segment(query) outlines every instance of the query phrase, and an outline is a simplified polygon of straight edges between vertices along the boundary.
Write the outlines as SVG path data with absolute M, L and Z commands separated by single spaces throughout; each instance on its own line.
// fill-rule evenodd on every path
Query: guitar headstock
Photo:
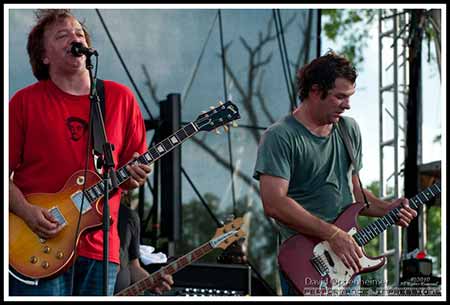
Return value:
M 243 218 L 239 217 L 230 222 L 226 224 L 222 227 L 217 229 L 215 234 L 211 242 L 214 248 L 218 247 L 224 249 L 231 245 L 235 241 L 245 237 L 245 232 L 242 227 L 243 225 Z
M 201 130 L 206 131 L 210 131 L 222 126 L 225 126 L 240 118 L 239 110 L 238 110 L 237 106 L 230 101 L 229 101 L 224 104 L 222 104 L 215 108 L 209 111 L 198 116 L 194 123 L 200 131 Z

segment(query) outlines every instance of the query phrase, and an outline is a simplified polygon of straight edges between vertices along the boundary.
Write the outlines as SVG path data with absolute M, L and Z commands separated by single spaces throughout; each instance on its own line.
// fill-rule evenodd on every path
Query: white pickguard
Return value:
M 329 279 L 324 278 L 323 276 L 320 286 L 321 289 L 327 289 L 327 281 L 331 281 L 331 289 L 333 293 L 337 292 L 338 294 L 342 293 L 344 288 L 349 284 L 351 278 L 355 273 L 352 268 L 347 268 L 342 261 L 331 249 L 327 241 L 323 241 L 315 246 L 313 250 L 313 255 L 316 257 L 321 257 L 323 262 L 327 268 L 328 272 Z M 371 259 L 365 256 L 360 259 L 360 264 L 363 269 L 369 268 L 380 264 L 383 260 L 383 258 L 377 259 Z M 327 252 L 331 258 L 335 266 L 332 266 L 326 258 L 325 252 Z M 353 235 L 357 232 L 356 228 L 352 228 L 348 233 L 349 235 Z

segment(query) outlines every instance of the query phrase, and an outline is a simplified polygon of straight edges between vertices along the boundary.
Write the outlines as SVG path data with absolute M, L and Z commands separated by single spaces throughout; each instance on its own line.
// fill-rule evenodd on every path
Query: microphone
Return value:
M 73 56 L 77 57 L 81 57 L 83 55 L 90 56 L 94 55 L 98 56 L 98 54 L 96 50 L 92 48 L 85 47 L 82 43 L 78 42 L 72 42 L 71 52 Z

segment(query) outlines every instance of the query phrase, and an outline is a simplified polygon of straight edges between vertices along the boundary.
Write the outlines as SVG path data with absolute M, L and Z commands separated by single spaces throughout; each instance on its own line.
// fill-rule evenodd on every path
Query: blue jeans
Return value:
M 294 296 L 298 295 L 296 291 L 291 285 L 285 277 L 281 271 L 279 273 L 280 278 L 280 282 L 282 290 L 282 295 L 285 296 Z M 351 283 L 345 290 L 344 296 L 358 296 L 359 294 L 360 285 L 361 281 L 361 276 L 357 275 L 352 281 Z
M 65 272 L 55 278 L 49 279 L 40 279 L 37 286 L 29 285 L 21 282 L 9 274 L 9 295 L 12 296 L 94 296 L 100 296 L 104 295 L 103 290 L 103 262 L 83 257 L 78 257 L 75 264 Z M 108 262 L 108 295 L 113 295 L 113 291 L 119 266 L 119 264 Z M 72 271 L 75 267 L 75 274 L 73 286 L 73 291 L 71 292 Z

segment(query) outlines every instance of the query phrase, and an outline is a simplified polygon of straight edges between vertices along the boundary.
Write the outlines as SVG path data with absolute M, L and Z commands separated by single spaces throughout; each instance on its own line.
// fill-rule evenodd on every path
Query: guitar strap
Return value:
M 103 154 L 103 148 L 102 143 L 105 143 L 104 135 L 101 131 L 102 126 L 100 121 L 101 119 L 105 120 L 105 97 L 104 82 L 100 79 L 96 79 L 96 90 L 99 100 L 102 116 L 98 112 L 97 107 L 92 107 L 93 115 L 93 123 L 92 121 L 93 126 L 92 130 L 93 142 L 93 152 L 94 156 L 98 156 Z M 96 169 L 99 170 L 101 169 L 103 164 L 100 162 L 95 162 L 96 164 Z M 95 101 L 92 100 L 95 96 L 91 96 L 91 105 L 95 105 Z M 98 158 L 99 161 L 102 159 Z M 100 140 L 103 138 L 103 141 Z
M 338 123 L 336 125 L 338 132 L 343 140 L 344 143 L 348 154 L 351 160 L 353 168 L 352 174 L 356 174 L 356 175 L 358 179 L 362 194 L 365 201 L 366 208 L 370 207 L 369 206 L 369 203 L 366 196 L 359 176 L 359 172 L 356 169 L 356 161 L 353 154 L 353 148 L 347 127 L 343 119 L 340 119 Z

